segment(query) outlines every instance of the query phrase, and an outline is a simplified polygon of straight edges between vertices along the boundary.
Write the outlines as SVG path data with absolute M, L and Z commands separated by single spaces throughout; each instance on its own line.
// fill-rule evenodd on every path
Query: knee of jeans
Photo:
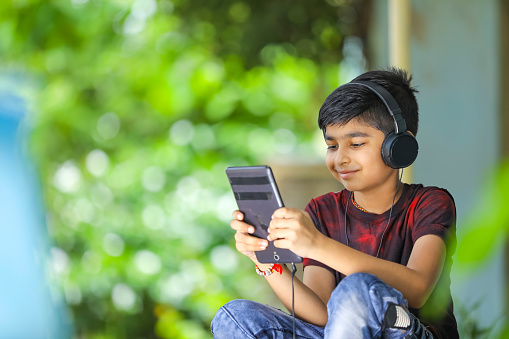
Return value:
M 252 310 L 256 307 L 256 303 L 252 301 L 239 299 L 240 300 L 234 300 L 227 303 L 218 310 L 211 323 L 211 330 L 214 335 L 219 335 L 221 331 L 229 330 L 231 331 L 232 326 L 236 326 L 236 323 L 242 319 L 241 315 L 245 314 L 247 310 Z
M 226 309 L 231 313 L 234 314 L 238 312 L 242 312 L 246 310 L 249 310 L 256 307 L 257 303 L 251 300 L 237 299 L 238 300 L 233 300 L 227 303 L 222 307 Z
M 379 278 L 371 274 L 367 273 L 355 273 L 345 277 L 338 286 L 340 290 L 350 291 L 353 290 L 358 290 L 369 289 L 372 283 L 379 280 Z
M 329 303 L 334 303 L 338 300 L 345 300 L 345 298 L 351 298 L 349 299 L 357 298 L 358 294 L 368 293 L 371 283 L 380 279 L 375 276 L 367 273 L 354 273 L 342 279 L 338 285 L 333 292 L 329 301 Z

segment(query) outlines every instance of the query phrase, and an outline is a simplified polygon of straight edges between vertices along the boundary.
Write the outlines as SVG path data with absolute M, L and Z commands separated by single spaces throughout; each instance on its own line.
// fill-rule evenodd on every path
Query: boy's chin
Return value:
M 351 192 L 354 192 L 359 190 L 360 189 L 359 185 L 357 185 L 350 183 L 346 182 L 342 182 L 340 181 L 342 185 L 343 185 L 345 189 Z

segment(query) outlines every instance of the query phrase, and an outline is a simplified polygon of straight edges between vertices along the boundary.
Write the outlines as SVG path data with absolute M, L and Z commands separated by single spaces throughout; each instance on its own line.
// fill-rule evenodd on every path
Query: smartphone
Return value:
M 270 166 L 244 166 L 242 167 L 229 167 L 225 170 L 230 183 L 239 209 L 244 215 L 244 222 L 251 225 L 255 228 L 253 235 L 260 238 L 267 239 L 268 234 L 267 230 L 269 226 L 273 212 L 284 206 L 275 180 Z M 273 241 L 270 241 L 268 247 L 264 250 L 255 252 L 257 259 L 260 263 L 302 263 L 302 258 L 288 249 L 281 249 L 274 246 Z

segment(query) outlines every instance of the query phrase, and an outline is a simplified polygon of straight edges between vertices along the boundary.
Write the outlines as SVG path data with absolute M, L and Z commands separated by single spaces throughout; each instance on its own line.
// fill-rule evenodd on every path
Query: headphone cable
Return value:
M 292 317 L 293 335 L 293 339 L 297 338 L 296 337 L 295 328 L 295 318 L 294 299 L 294 277 L 297 270 L 297 268 L 293 262 L 292 264 L 292 273 L 291 277 L 292 289 Z
M 381 249 L 384 236 L 388 227 L 389 226 L 392 215 L 395 199 L 399 190 L 400 185 L 403 174 L 403 169 L 401 169 L 401 172 L 397 186 L 397 188 L 395 194 L 394 194 L 391 207 L 387 224 L 382 234 L 378 250 L 376 255 L 377 259 Z M 345 212 L 344 225 L 345 229 L 346 245 L 349 246 L 349 239 L 347 231 L 347 214 L 348 206 L 349 202 L 352 198 L 353 191 L 351 191 L 346 203 Z
M 403 174 L 403 169 L 401 169 L 400 179 L 399 179 L 395 195 L 394 195 L 390 211 L 390 213 L 387 225 L 382 234 L 379 246 L 376 257 L 379 255 L 384 237 L 385 234 L 389 225 L 392 214 L 393 209 L 396 195 L 397 195 Z

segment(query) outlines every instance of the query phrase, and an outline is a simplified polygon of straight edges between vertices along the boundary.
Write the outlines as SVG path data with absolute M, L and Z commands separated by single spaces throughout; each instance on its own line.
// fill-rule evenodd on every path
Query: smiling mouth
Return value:
M 338 171 L 338 173 L 341 179 L 347 179 L 355 174 L 358 170 L 341 170 L 343 171 Z

